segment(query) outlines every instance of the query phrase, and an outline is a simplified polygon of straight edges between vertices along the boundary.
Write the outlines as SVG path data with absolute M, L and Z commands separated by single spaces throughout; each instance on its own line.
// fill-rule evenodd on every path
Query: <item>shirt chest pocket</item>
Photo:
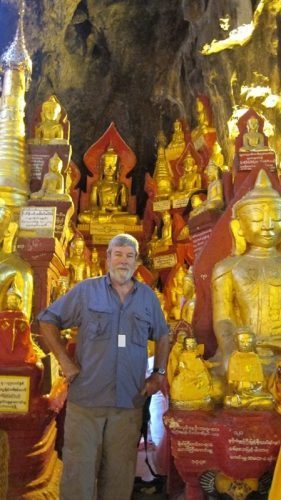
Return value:
M 137 345 L 143 347 L 147 348 L 147 342 L 150 337 L 152 328 L 150 317 L 148 314 L 140 312 L 136 312 L 133 316 L 133 322 L 134 328 L 133 326 L 132 342 Z
M 112 334 L 112 310 L 108 309 L 102 305 L 94 305 L 89 307 L 88 311 L 87 334 L 87 338 L 90 340 L 103 340 L 110 339 Z

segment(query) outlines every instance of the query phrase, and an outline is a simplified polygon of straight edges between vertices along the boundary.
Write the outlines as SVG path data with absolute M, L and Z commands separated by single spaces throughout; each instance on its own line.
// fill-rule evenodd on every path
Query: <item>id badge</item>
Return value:
M 118 337 L 118 347 L 122 348 L 126 347 L 126 335 L 124 334 L 119 334 Z

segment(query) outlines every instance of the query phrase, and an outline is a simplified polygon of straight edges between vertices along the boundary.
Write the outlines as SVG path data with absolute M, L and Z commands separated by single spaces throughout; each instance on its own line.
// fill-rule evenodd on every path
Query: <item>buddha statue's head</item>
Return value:
M 190 152 L 189 152 L 185 158 L 183 162 L 184 172 L 186 173 L 190 173 L 196 170 L 196 164 L 194 159 Z
M 281 242 L 281 198 L 279 193 L 273 188 L 269 179 L 265 171 L 261 169 L 256 180 L 254 188 L 238 201 L 233 207 L 233 219 L 231 223 L 231 228 L 235 239 L 236 247 L 236 253 L 239 254 L 246 252 L 247 246 L 259 247 L 263 249 L 267 249 L 276 248 Z
M 195 338 L 193 337 L 187 337 L 187 335 L 184 339 L 184 349 L 187 351 L 196 351 L 197 349 L 197 342 Z
M 248 132 L 257 132 L 259 127 L 259 123 L 257 118 L 256 117 L 252 117 L 247 120 L 247 128 Z
M 117 154 L 111 145 L 110 145 L 102 156 L 101 159 L 101 163 L 105 177 L 113 177 L 116 173 L 117 170 L 118 156 Z
M 46 120 L 59 122 L 60 118 L 61 110 L 61 106 L 57 99 L 53 94 L 51 97 L 42 104 L 42 121 Z
M 182 266 L 180 266 L 177 271 L 174 278 L 175 282 L 175 284 L 179 284 L 182 285 L 186 276 L 186 271 L 184 267 Z
M 200 196 L 201 195 L 196 194 L 194 195 L 193 195 L 191 199 L 191 203 L 192 209 L 196 209 L 198 207 L 203 203 L 203 201 Z
M 85 246 L 85 242 L 83 238 L 84 237 L 78 236 L 72 240 L 71 245 L 72 255 L 78 256 L 82 256 L 84 254 Z
M 219 171 L 218 167 L 215 163 L 215 162 L 211 160 L 208 164 L 208 165 L 205 171 L 207 176 L 208 182 L 211 182 L 218 179 L 219 175 Z
M 57 153 L 56 153 L 50 158 L 49 163 L 49 169 L 50 171 L 55 173 L 56 172 L 60 173 L 62 169 L 63 163 L 61 159 Z
M 169 212 L 170 211 L 165 211 L 163 214 L 162 218 L 164 225 L 168 225 L 171 221 L 171 216 Z
M 239 328 L 236 332 L 236 341 L 238 348 L 239 352 L 250 352 L 254 350 L 255 348 L 255 334 L 251 331 L 249 327 L 242 327 L 244 328 Z
M 13 283 L 8 290 L 6 296 L 6 308 L 9 310 L 17 311 L 22 309 L 22 295 L 18 288 L 16 287 L 15 283 Z

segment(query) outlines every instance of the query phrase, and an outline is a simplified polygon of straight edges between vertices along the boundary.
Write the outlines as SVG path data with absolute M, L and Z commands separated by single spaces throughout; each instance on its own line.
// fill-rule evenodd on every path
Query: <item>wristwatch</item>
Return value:
M 166 370 L 164 368 L 160 368 L 154 367 L 152 371 L 152 373 L 157 373 L 161 375 L 165 375 L 166 374 Z

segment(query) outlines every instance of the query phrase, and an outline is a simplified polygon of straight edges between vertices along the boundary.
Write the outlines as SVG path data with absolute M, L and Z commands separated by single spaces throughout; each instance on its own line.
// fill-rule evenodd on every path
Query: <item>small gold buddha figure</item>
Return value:
M 184 302 L 181 309 L 181 318 L 189 324 L 192 324 L 195 307 L 196 301 L 196 294 L 194 281 L 193 274 L 193 268 L 194 267 L 190 266 L 187 273 L 184 277 L 183 286 L 184 298 Z
M 54 301 L 66 294 L 69 289 L 69 275 L 65 276 L 60 276 L 60 277 L 57 284 L 52 293 L 52 301 Z
M 191 135 L 192 142 L 194 143 L 196 150 L 198 150 L 205 146 L 205 141 L 204 136 L 209 133 L 214 133 L 215 131 L 211 124 L 210 112 L 207 109 L 201 97 L 196 97 L 196 102 L 197 126 L 192 130 Z
M 49 167 L 48 171 L 44 176 L 42 186 L 40 190 L 31 194 L 30 199 L 37 199 L 59 201 L 72 201 L 71 196 L 65 193 L 64 192 L 64 178 L 61 173 L 63 165 L 63 163 L 57 152 L 50 158 L 48 166 Z
M 63 143 L 67 144 L 69 141 L 69 137 L 65 137 L 64 127 L 61 122 L 61 111 L 62 111 L 60 103 L 54 95 L 53 95 L 42 104 L 41 121 L 35 129 L 35 143 L 37 138 L 38 143 L 47 144 L 59 144 Z
M 158 147 L 156 164 L 153 176 L 153 180 L 155 184 L 156 188 L 156 194 L 155 199 L 162 199 L 169 198 L 172 192 L 173 188 L 173 174 L 169 163 L 166 158 L 165 150 L 164 146 L 160 144 Z
M 192 217 L 198 214 L 207 210 L 221 210 L 224 206 L 223 189 L 222 182 L 219 175 L 219 169 L 213 162 L 209 162 L 206 171 L 208 183 L 207 194 L 207 199 L 198 204 L 195 208 L 194 206 L 190 215 Z
M 171 290 L 171 299 L 172 307 L 170 311 L 170 318 L 173 318 L 178 321 L 181 317 L 181 310 L 184 299 L 184 282 L 186 275 L 186 269 L 184 266 L 180 266 L 177 271 L 173 279 L 173 284 Z
M 220 144 L 219 145 L 218 141 L 215 141 L 212 148 L 212 154 L 211 152 L 210 162 L 213 162 L 222 172 L 227 171 L 229 171 L 229 168 L 226 164 L 225 166 L 225 161 Z
M 191 337 L 185 337 L 183 349 L 178 358 L 178 367 L 170 385 L 170 396 L 171 406 L 176 408 L 188 410 L 209 409 L 213 407 L 215 401 L 221 401 L 223 394 L 223 385 L 219 379 L 215 380 L 208 371 L 208 362 L 204 361 L 198 351 L 198 345 L 195 338 Z
M 100 177 L 97 183 L 93 184 L 90 196 L 90 210 L 83 211 L 78 217 L 80 222 L 86 222 L 95 221 L 99 223 L 108 223 L 133 224 L 138 224 L 139 220 L 137 216 L 126 211 L 128 203 L 128 191 L 126 186 L 119 179 L 118 155 L 110 145 L 101 157 L 100 166 Z
M 271 187 L 271 183 L 265 171 L 261 169 L 258 174 L 254 188 L 234 204 L 231 225 L 235 246 L 235 254 L 217 263 L 213 270 L 212 281 L 213 324 L 219 347 L 219 353 L 225 361 L 236 347 L 234 340 L 235 333 L 238 328 L 248 325 L 257 337 L 257 351 L 261 358 L 274 361 L 273 353 L 270 348 L 271 344 L 273 348 L 281 348 L 281 255 L 279 249 L 281 241 L 281 198 L 279 193 Z
M 90 267 L 85 257 L 85 251 L 86 247 L 84 239 L 82 236 L 75 236 L 70 245 L 70 255 L 66 262 L 66 268 L 68 269 L 69 277 L 69 288 L 72 288 L 76 284 L 90 277 Z
M 155 287 L 154 291 L 160 303 L 161 308 L 165 318 L 165 319 L 167 323 L 168 317 L 168 313 L 166 309 L 166 305 L 165 298 L 164 294 L 161 292 L 156 288 Z
M 179 357 L 184 347 L 184 340 L 187 336 L 187 332 L 184 330 L 179 330 L 176 337 L 176 340 L 170 351 L 168 360 L 167 369 L 167 377 L 170 387 L 171 385 L 177 371 L 179 361 Z
M 181 121 L 178 119 L 176 119 L 173 125 L 173 130 L 172 139 L 170 143 L 168 145 L 166 149 L 166 156 L 168 160 L 173 160 L 179 158 L 183 152 L 185 147 L 185 139 Z
M 94 247 L 91 252 L 91 258 L 90 271 L 90 275 L 91 277 L 95 277 L 102 276 L 103 275 L 102 268 L 101 268 L 99 255 L 97 249 Z
M 236 336 L 237 344 L 237 350 L 230 355 L 227 372 L 228 393 L 224 399 L 224 406 L 229 408 L 240 408 L 253 410 L 260 409 L 272 409 L 274 404 L 274 400 L 271 394 L 266 388 L 266 384 L 261 361 L 258 355 L 255 351 L 255 334 L 246 327 L 237 330 Z
M 12 365 L 18 363 L 34 363 L 38 360 L 33 348 L 30 331 L 30 326 L 27 318 L 22 311 L 22 295 L 14 281 L 6 293 L 3 311 L 0 311 L 0 362 L 5 364 L 8 363 Z
M 31 269 L 28 263 L 18 256 L 13 250 L 13 245 L 12 241 L 9 245 L 5 245 L 5 239 L 9 234 L 9 227 L 14 224 L 12 220 L 13 215 L 11 210 L 6 206 L 5 201 L 0 199 L 0 312 L 5 307 L 6 293 L 13 282 L 22 295 L 22 310 L 28 320 L 30 319 L 32 306 L 33 284 L 33 277 Z
M 269 149 L 265 146 L 264 135 L 258 131 L 259 127 L 259 123 L 258 118 L 252 117 L 247 120 L 247 132 L 243 134 L 243 145 L 240 149 L 240 151 L 246 151 L 265 150 Z
M 163 224 L 160 238 L 157 237 L 157 227 L 150 243 L 150 248 L 152 257 L 156 253 L 163 252 L 168 250 L 169 246 L 173 245 L 172 236 L 172 223 L 171 216 L 169 211 L 165 211 L 162 216 Z
M 189 151 L 183 162 L 183 175 L 179 178 L 178 189 L 172 195 L 172 199 L 184 198 L 188 198 L 197 190 L 201 188 L 201 176 L 198 171 L 198 167 L 193 157 Z

